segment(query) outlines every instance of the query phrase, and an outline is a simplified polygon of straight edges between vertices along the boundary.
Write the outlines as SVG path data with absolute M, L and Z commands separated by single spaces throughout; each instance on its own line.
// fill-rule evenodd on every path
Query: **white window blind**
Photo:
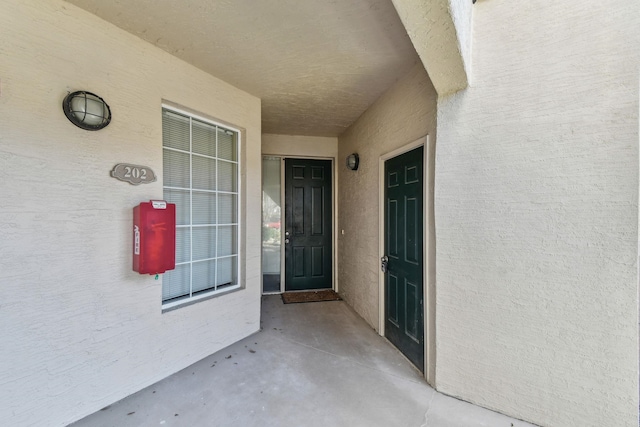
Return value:
M 199 297 L 238 286 L 238 239 L 239 225 L 238 202 L 239 195 L 238 182 L 239 165 L 238 158 L 238 136 L 237 132 L 168 108 L 163 108 L 163 177 L 164 199 L 176 205 L 176 269 L 165 273 L 163 280 L 162 299 L 165 304 Z

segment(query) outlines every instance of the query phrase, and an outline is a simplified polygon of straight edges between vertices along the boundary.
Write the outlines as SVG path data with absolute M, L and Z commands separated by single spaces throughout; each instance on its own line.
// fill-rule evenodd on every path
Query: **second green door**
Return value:
M 284 230 L 285 258 L 285 291 L 332 288 L 332 203 L 331 160 L 293 159 L 286 158 L 285 163 L 285 226 Z

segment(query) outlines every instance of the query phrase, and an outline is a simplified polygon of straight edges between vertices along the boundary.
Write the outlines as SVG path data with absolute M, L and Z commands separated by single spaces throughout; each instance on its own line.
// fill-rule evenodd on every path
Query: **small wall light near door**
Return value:
M 111 119 L 111 112 L 109 107 L 105 101 L 100 97 L 92 93 L 84 91 L 76 91 L 67 95 L 64 99 L 62 103 L 63 110 L 67 118 L 75 125 L 83 129 L 94 131 L 102 129 L 110 123 Z
M 346 157 L 346 164 L 347 168 L 354 171 L 358 169 L 359 163 L 359 156 L 356 152 Z

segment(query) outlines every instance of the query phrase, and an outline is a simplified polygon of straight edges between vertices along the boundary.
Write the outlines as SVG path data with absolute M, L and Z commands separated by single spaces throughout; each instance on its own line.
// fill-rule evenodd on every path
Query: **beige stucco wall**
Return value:
M 453 93 L 466 87 L 468 83 L 469 59 L 471 48 L 471 0 L 391 0 L 410 38 L 415 49 L 423 63 L 438 94 L 441 95 Z
M 449 4 L 449 12 L 452 18 L 458 43 L 460 55 L 464 64 L 468 80 L 471 80 L 473 74 L 471 68 L 472 62 L 471 58 L 472 46 L 472 21 L 474 5 L 472 1 L 466 0 L 447 0 Z
M 259 329 L 260 283 L 260 155 L 261 133 L 260 100 L 222 82 L 82 10 L 58 0 L 4 0 L 0 5 L 0 188 L 0 360 L 0 418 L 2 426 L 65 425 L 169 375 Z M 246 130 L 242 157 L 245 269 L 246 289 L 161 314 L 161 280 L 135 273 L 131 270 L 132 208 L 142 201 L 162 197 L 161 103 L 163 98 Z M 97 132 L 83 131 L 71 124 L 62 113 L 61 102 L 68 90 L 86 89 L 104 97 L 111 107 L 114 121 L 105 129 Z M 109 171 L 118 162 L 148 165 L 160 176 L 156 183 L 134 186 L 110 178 Z
M 632 426 L 638 424 L 638 277 L 637 273 L 638 219 L 638 84 L 640 9 L 628 0 L 607 0 L 599 2 L 542 2 L 497 0 L 481 1 L 474 5 L 472 87 L 439 101 L 435 205 L 437 244 L 437 386 L 440 391 L 546 426 Z
M 323 137 L 296 135 L 262 134 L 262 151 L 265 155 L 269 154 L 283 156 L 310 157 L 314 157 L 335 158 L 338 153 L 338 137 Z
M 356 152 L 360 155 L 360 165 L 357 171 L 349 171 L 344 164 L 338 164 L 339 186 L 339 229 L 344 231 L 344 235 L 339 233 L 338 246 L 340 294 L 374 329 L 379 330 L 379 273 L 380 269 L 379 252 L 379 164 L 380 156 L 395 150 L 428 134 L 430 141 L 429 151 L 435 148 L 436 116 L 436 92 L 422 64 L 417 64 L 406 76 L 399 81 L 380 98 L 344 133 L 339 138 L 339 158 L 343 159 L 351 153 Z M 433 322 L 427 319 L 426 324 L 433 327 Z

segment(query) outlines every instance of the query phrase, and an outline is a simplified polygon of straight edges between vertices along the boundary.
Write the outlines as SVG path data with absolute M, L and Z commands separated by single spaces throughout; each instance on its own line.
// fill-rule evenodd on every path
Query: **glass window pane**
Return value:
M 237 192 L 237 166 L 235 163 L 231 163 L 223 161 L 218 161 L 218 190 L 222 191 Z
M 237 257 L 233 257 L 225 258 L 217 260 L 217 275 L 216 284 L 217 288 L 219 288 L 227 286 L 231 286 L 237 284 Z
M 163 150 L 163 186 L 183 188 L 189 188 L 190 184 L 190 173 L 189 154 L 177 152 L 169 150 Z
M 216 257 L 216 230 L 215 226 L 208 226 L 204 227 L 193 227 L 192 231 L 193 241 L 192 247 L 193 253 L 193 260 L 198 260 L 212 258 Z
M 194 155 L 192 157 L 192 165 L 193 169 L 192 184 L 194 189 L 215 190 L 216 188 L 216 160 Z
M 223 159 L 237 161 L 237 134 L 233 132 L 219 128 L 218 135 L 218 153 L 217 157 Z
M 189 296 L 190 280 L 190 264 L 183 265 L 179 265 L 173 270 L 168 271 L 163 274 L 162 291 L 162 297 L 163 301 L 180 297 Z
M 162 295 L 164 302 L 190 298 L 196 293 L 238 284 L 238 254 L 239 248 L 238 235 L 239 195 L 239 153 L 238 134 L 209 123 L 163 108 L 163 183 L 164 199 L 176 205 L 176 242 L 176 262 L 181 264 L 164 275 Z
M 229 194 L 218 194 L 218 224 L 233 224 L 237 222 L 237 195 Z
M 216 264 L 215 260 L 211 260 L 207 261 L 193 262 L 193 293 L 214 288 L 215 286 Z
M 190 120 L 188 117 L 172 112 L 163 109 L 163 118 L 162 122 L 163 136 L 163 146 L 189 151 L 189 145 L 190 133 L 189 129 L 190 125 Z
M 191 260 L 191 256 L 190 229 L 186 227 L 181 228 L 176 228 L 176 263 L 187 262 Z
M 178 190 L 168 189 L 164 188 L 164 200 L 170 203 L 174 203 L 176 206 L 176 225 L 190 225 L 190 194 L 188 190 Z
M 192 196 L 192 218 L 193 224 L 216 224 L 216 193 L 201 192 L 193 191 Z
M 193 147 L 193 152 L 214 157 L 216 156 L 216 126 L 196 120 L 193 120 Z
M 264 276 L 263 281 L 265 287 L 264 291 L 276 291 L 280 289 L 278 280 L 277 287 L 270 287 L 268 290 L 268 283 L 275 283 L 275 279 L 278 279 L 281 271 L 281 158 L 265 157 L 263 161 L 262 173 L 263 177 L 262 208 L 262 267 Z
M 218 257 L 230 255 L 237 254 L 237 226 L 222 226 L 218 228 L 217 255 Z

